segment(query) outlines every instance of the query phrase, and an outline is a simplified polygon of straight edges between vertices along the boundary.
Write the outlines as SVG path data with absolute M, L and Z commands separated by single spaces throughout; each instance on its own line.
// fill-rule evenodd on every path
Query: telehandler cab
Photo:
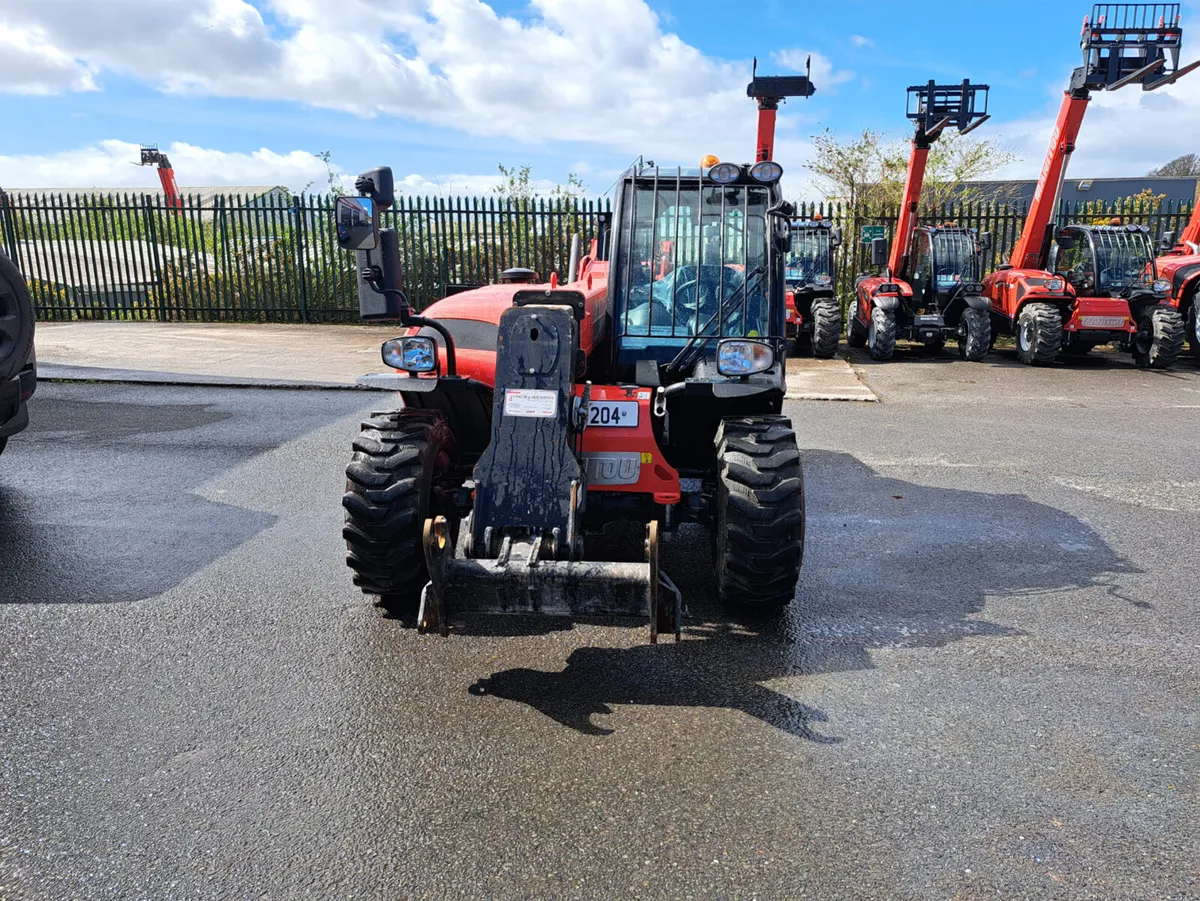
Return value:
M 908 87 L 907 117 L 916 122 L 903 199 L 889 255 L 887 239 L 879 238 L 871 242 L 872 266 L 887 265 L 883 276 L 860 276 L 847 318 L 847 342 L 854 347 L 867 347 L 872 360 L 891 360 L 898 337 L 940 349 L 948 338 L 957 339 L 960 357 L 980 362 L 989 350 L 990 335 L 986 299 L 982 297 L 981 250 L 991 242 L 987 235 L 977 237 L 973 228 L 916 226 L 919 203 L 930 148 L 947 126 L 954 125 L 960 134 L 968 134 L 989 118 L 987 111 L 988 85 L 972 85 L 967 79 L 957 85 L 938 85 L 932 80 L 925 85 Z
M 401 392 L 403 408 L 373 415 L 362 427 L 347 474 L 345 537 L 356 584 L 395 612 L 418 610 L 418 627 L 446 634 L 458 615 L 475 612 L 649 616 L 651 642 L 665 631 L 680 635 L 682 597 L 660 567 L 660 537 L 685 522 L 702 522 L 713 527 L 717 592 L 731 606 L 770 608 L 792 601 L 801 565 L 805 530 L 804 487 L 795 433 L 782 408 L 785 391 L 784 264 L 794 207 L 781 197 L 781 167 L 769 158 L 745 165 L 708 159 L 701 170 L 667 169 L 639 163 L 620 176 L 614 211 L 563 284 L 498 283 L 448 296 L 416 316 L 401 291 L 396 232 L 378 227 L 379 213 L 394 202 L 390 169 L 372 170 L 356 181 L 361 197 L 339 197 L 336 214 L 339 245 L 359 252 L 360 309 L 363 319 L 399 319 L 403 333 L 382 345 L 383 361 L 398 372 L 362 381 Z M 642 561 L 596 559 L 592 536 L 618 520 L 645 537 Z M 754 79 L 749 94 L 809 96 L 808 78 Z
M 819 358 L 831 358 L 836 352 L 841 331 L 841 312 L 836 296 L 834 253 L 842 241 L 841 230 L 819 216 L 812 219 L 792 221 L 790 229 L 791 247 L 787 256 L 785 272 L 786 290 L 786 336 L 794 341 L 798 352 L 802 352 L 804 343 L 808 344 L 812 354 Z
M 1200 364 L 1200 306 L 1197 302 L 1198 289 L 1200 285 L 1200 204 L 1196 204 L 1188 224 L 1177 243 L 1174 233 L 1164 235 L 1159 248 L 1161 255 L 1156 259 L 1157 276 L 1169 283 L 1169 294 L 1168 303 L 1180 312 L 1183 319 L 1192 354 L 1196 362 Z
M 1025 364 L 1050 365 L 1061 353 L 1084 354 L 1096 345 L 1114 343 L 1131 352 L 1139 366 L 1169 368 L 1182 349 L 1183 319 L 1169 297 L 1170 283 L 1158 278 L 1147 232 L 1137 226 L 1070 225 L 1056 232 L 1054 225 L 1062 184 L 1092 90 L 1113 90 L 1138 82 L 1146 92 L 1173 83 L 1200 63 L 1178 67 L 1182 35 L 1178 3 L 1096 4 L 1084 22 L 1081 37 L 1083 65 L 1073 71 L 1023 230 L 1007 263 L 983 279 L 989 301 L 993 333 L 1016 334 L 1017 356 Z

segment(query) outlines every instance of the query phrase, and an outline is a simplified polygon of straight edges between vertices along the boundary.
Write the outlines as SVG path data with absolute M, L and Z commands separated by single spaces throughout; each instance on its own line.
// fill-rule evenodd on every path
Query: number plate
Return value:
M 639 403 L 629 401 L 598 401 L 592 400 L 589 405 L 588 420 L 588 427 L 610 427 L 633 428 L 638 426 L 639 418 Z
M 1126 323 L 1125 317 L 1119 316 L 1082 316 L 1080 321 L 1084 327 L 1093 328 L 1116 329 L 1124 328 Z

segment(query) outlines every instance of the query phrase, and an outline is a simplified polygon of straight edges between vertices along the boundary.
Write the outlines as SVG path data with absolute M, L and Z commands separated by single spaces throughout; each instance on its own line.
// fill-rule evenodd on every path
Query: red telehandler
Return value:
M 980 240 L 974 230 L 949 226 L 916 226 L 919 201 L 930 148 L 947 126 L 953 125 L 964 135 L 987 121 L 988 85 L 972 85 L 967 79 L 957 85 L 938 85 L 932 80 L 925 85 L 908 87 L 907 117 L 916 123 L 899 217 L 889 256 L 886 238 L 872 241 L 872 266 L 887 264 L 884 276 L 860 276 L 847 317 L 847 342 L 854 347 L 866 346 L 873 360 L 890 360 L 898 337 L 916 341 L 939 349 L 948 337 L 956 338 L 962 358 L 981 361 L 989 350 L 990 336 L 986 299 L 982 297 Z
M 781 410 L 785 393 L 784 262 L 795 207 L 782 198 L 780 165 L 768 158 L 745 164 L 708 160 L 702 169 L 669 169 L 639 162 L 618 179 L 615 209 L 564 282 L 539 283 L 529 270 L 511 271 L 500 282 L 445 297 L 416 316 L 401 291 L 397 231 L 379 228 L 379 216 L 395 199 L 390 169 L 368 171 L 355 182 L 361 196 L 338 198 L 335 221 L 339 246 L 358 252 L 360 314 L 366 319 L 399 319 L 402 333 L 382 345 L 383 360 L 397 372 L 365 381 L 398 391 L 404 405 L 364 421 L 347 474 L 344 535 L 355 583 L 393 613 L 415 612 L 420 630 L 446 633 L 461 614 L 478 612 L 649 616 L 651 641 L 681 628 L 681 597 L 659 565 L 660 536 L 689 521 L 712 526 L 718 596 L 733 607 L 768 608 L 788 604 L 794 595 L 802 559 L 805 525 L 804 486 L 795 432 Z M 620 521 L 644 542 L 640 560 L 606 558 L 592 537 Z M 808 77 L 755 78 L 750 96 L 809 96 Z
M 1028 364 L 1050 365 L 1061 354 L 1082 354 L 1101 344 L 1114 343 L 1131 352 L 1139 366 L 1169 368 L 1182 349 L 1183 322 L 1178 310 L 1168 301 L 1170 283 L 1158 278 L 1148 230 L 1142 226 L 1071 224 L 1055 233 L 1054 222 L 1062 184 L 1092 90 L 1114 90 L 1137 82 L 1147 91 L 1172 83 L 1200 64 L 1178 67 L 1181 37 L 1178 2 L 1147 4 L 1096 4 L 1083 26 L 1081 40 L 1083 65 L 1075 70 L 1065 95 L 1025 226 L 1007 263 L 983 280 L 990 305 L 993 333 L 1016 334 L 1018 359 Z
M 143 145 L 140 149 L 140 166 L 152 165 L 157 167 L 160 183 L 165 196 L 167 206 L 172 209 L 181 209 L 183 204 L 175 178 L 173 168 L 166 153 L 158 150 L 157 145 Z
M 1200 306 L 1197 296 L 1200 285 L 1200 202 L 1193 210 L 1189 223 L 1177 243 L 1174 235 L 1170 233 L 1164 236 L 1160 250 L 1163 254 L 1156 259 L 1157 275 L 1169 283 L 1169 303 L 1178 310 L 1184 321 L 1187 336 L 1195 362 L 1200 363 Z

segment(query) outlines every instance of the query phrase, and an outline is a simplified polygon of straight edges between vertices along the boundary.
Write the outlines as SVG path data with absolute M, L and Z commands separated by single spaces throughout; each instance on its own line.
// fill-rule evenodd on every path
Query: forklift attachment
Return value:
M 1182 34 L 1179 3 L 1143 3 L 1139 4 L 1094 4 L 1091 15 L 1084 22 L 1081 39 L 1083 66 L 1074 73 L 1071 89 L 1114 90 L 1138 81 L 1144 90 L 1149 91 L 1174 82 L 1200 65 L 1200 60 L 1180 69 L 1179 62 Z
M 505 538 L 496 558 L 469 558 L 456 551 L 448 522 L 441 516 L 426 521 L 423 540 L 430 581 L 422 595 L 417 627 L 424 633 L 436 631 L 445 636 L 449 634 L 452 617 L 460 613 L 490 613 L 649 617 L 651 643 L 656 643 L 661 632 L 674 632 L 676 641 L 681 637 L 682 601 L 679 591 L 659 568 L 658 522 L 648 523 L 644 563 L 545 559 L 543 537 Z

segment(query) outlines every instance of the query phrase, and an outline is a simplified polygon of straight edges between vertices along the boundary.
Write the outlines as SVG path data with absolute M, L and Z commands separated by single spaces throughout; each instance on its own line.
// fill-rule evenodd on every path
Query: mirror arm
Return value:
M 403 291 L 393 288 L 382 288 L 377 285 L 383 274 L 377 267 L 366 267 L 361 274 L 363 279 L 376 294 L 396 296 L 399 302 L 400 324 L 406 327 L 429 327 L 443 338 L 445 344 L 447 376 L 457 376 L 456 356 L 454 340 L 448 330 L 440 323 L 435 320 L 419 316 L 413 314 Z

